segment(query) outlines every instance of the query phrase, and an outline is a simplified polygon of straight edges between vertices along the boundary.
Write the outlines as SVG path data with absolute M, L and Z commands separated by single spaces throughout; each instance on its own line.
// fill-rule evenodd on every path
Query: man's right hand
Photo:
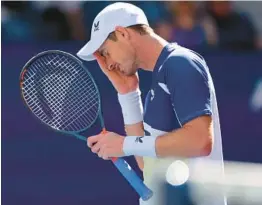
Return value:
M 137 72 L 135 75 L 131 76 L 126 76 L 121 73 L 118 69 L 109 70 L 107 67 L 106 62 L 104 57 L 102 56 L 97 52 L 94 54 L 101 69 L 111 82 L 119 94 L 125 94 L 131 92 L 135 90 L 139 87 L 139 80 Z M 144 135 L 143 122 L 140 122 L 135 124 L 129 125 L 125 125 L 125 130 L 127 135 L 139 136 L 143 136 Z M 142 157 L 135 156 L 135 158 L 141 171 L 143 171 L 144 164 L 143 159 Z
M 119 94 L 125 94 L 131 92 L 135 90 L 139 87 L 139 80 L 137 72 L 135 75 L 130 76 L 126 76 L 123 74 L 117 69 L 115 69 L 109 70 L 106 64 L 105 58 L 102 56 L 97 52 L 94 54 L 100 67 L 105 75 L 106 75 L 113 85 Z

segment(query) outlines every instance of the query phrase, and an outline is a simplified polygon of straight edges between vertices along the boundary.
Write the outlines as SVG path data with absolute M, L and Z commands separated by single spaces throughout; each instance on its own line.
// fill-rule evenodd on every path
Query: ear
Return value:
M 124 27 L 118 26 L 115 28 L 115 32 L 117 39 L 123 39 L 127 40 L 130 39 L 130 34 L 126 28 Z

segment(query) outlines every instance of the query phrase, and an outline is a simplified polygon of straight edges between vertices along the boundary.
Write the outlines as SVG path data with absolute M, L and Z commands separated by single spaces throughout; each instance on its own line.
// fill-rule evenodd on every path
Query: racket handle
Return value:
M 149 199 L 153 196 L 153 192 L 149 189 L 137 175 L 133 169 L 131 167 L 123 158 L 118 158 L 114 157 L 110 159 L 112 160 L 112 161 L 117 168 L 122 174 L 130 184 L 136 191 L 139 194 L 143 201 L 145 201 Z M 103 134 L 107 133 L 107 131 L 104 127 L 101 133 Z
M 114 158 L 112 160 L 114 164 L 117 168 L 122 174 L 130 184 L 136 191 L 139 194 L 143 201 L 145 201 L 149 199 L 153 196 L 153 192 L 149 189 L 137 175 L 135 172 L 127 162 L 122 158 Z
M 153 192 L 149 189 L 137 175 L 135 172 L 127 162 L 122 158 L 112 157 L 114 158 L 111 158 L 112 161 L 116 167 L 122 174 L 130 184 L 136 191 L 139 194 L 143 201 L 145 201 L 149 199 L 153 196 Z M 102 134 L 106 134 L 107 132 L 107 131 L 104 127 L 101 133 Z
M 123 158 L 112 157 L 111 160 L 119 171 L 126 179 L 130 184 L 136 191 L 142 199 L 144 201 L 145 201 L 149 199 L 153 196 L 153 194 L 152 190 L 149 189 L 137 175 L 133 169 L 131 167 Z M 84 137 L 78 134 L 74 133 L 74 134 L 78 139 L 86 141 L 87 139 Z M 107 132 L 104 128 L 101 133 L 105 134 Z

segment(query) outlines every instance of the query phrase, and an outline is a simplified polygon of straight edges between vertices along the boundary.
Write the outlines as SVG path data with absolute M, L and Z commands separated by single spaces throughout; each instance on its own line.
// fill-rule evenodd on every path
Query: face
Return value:
M 117 69 L 122 73 L 127 76 L 130 76 L 135 74 L 138 69 L 138 65 L 136 53 L 134 48 L 130 40 L 126 35 L 130 35 L 128 33 L 116 31 L 117 40 L 116 41 L 110 40 L 112 39 L 107 39 L 98 51 L 105 59 L 106 60 L 107 68 L 111 70 L 113 69 Z

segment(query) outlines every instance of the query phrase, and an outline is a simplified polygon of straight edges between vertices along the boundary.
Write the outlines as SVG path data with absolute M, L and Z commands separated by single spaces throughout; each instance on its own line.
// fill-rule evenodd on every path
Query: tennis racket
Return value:
M 104 134 L 106 131 L 102 114 L 100 96 L 97 86 L 93 78 L 89 72 L 84 66 L 82 62 L 74 56 L 66 52 L 55 50 L 50 50 L 39 53 L 28 61 L 22 70 L 20 77 L 20 87 L 22 97 L 26 105 L 37 118 L 53 129 L 62 133 L 69 134 L 81 140 L 85 141 L 88 139 L 79 133 L 90 128 L 96 121 L 98 117 Z M 143 182 L 129 165 L 123 158 L 111 158 L 113 163 L 144 201 L 145 201 L 152 197 L 153 193 Z

